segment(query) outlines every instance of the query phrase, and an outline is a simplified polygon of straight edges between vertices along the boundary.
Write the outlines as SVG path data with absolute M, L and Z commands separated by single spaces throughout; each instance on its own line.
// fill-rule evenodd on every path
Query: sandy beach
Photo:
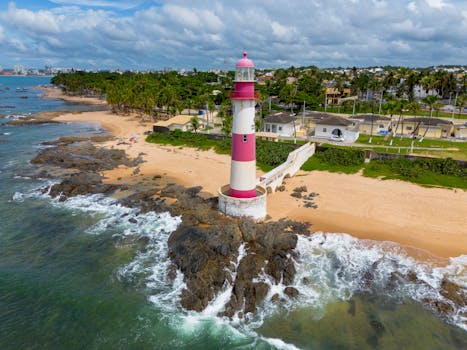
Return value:
M 411 183 L 394 180 L 385 181 L 364 177 L 358 174 L 349 175 L 316 171 L 312 172 L 300 172 L 293 178 L 286 180 L 286 191 L 276 192 L 268 197 L 268 213 L 273 220 L 285 218 L 312 223 L 312 231 L 347 233 L 359 238 L 395 242 L 417 250 L 420 256 L 432 254 L 444 258 L 467 254 L 467 191 L 436 188 L 425 188 Z M 56 119 L 65 122 L 89 122 L 99 124 L 116 136 L 116 140 L 107 142 L 104 146 L 124 149 L 130 156 L 135 157 L 143 152 L 146 163 L 140 164 L 140 174 L 133 175 L 133 169 L 117 169 L 104 173 L 109 182 L 119 178 L 130 181 L 136 177 L 152 177 L 157 174 L 172 178 L 175 182 L 187 186 L 201 185 L 207 194 L 216 195 L 218 187 L 229 182 L 230 164 L 230 156 L 220 155 L 212 151 L 201 151 L 196 149 L 157 145 L 144 142 L 144 131 L 151 130 L 152 125 L 142 123 L 132 116 L 118 116 L 106 111 L 75 114 L 65 114 Z M 304 208 L 304 201 L 291 196 L 293 189 L 299 186 L 307 186 L 308 192 L 315 192 L 319 194 L 315 199 L 318 209 Z M 131 137 L 137 142 L 129 142 Z
M 57 99 L 66 101 L 71 102 L 81 103 L 97 105 L 106 105 L 106 100 L 95 97 L 71 96 L 65 95 L 60 88 L 56 88 L 41 86 L 39 86 L 35 89 L 42 91 L 42 97 L 44 98 Z

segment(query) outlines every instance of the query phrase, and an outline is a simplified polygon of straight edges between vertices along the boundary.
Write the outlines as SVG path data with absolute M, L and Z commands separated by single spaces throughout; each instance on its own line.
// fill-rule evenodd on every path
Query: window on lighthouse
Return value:
M 247 135 L 243 135 L 243 142 L 247 142 Z
M 255 77 L 254 76 L 254 67 L 237 67 L 236 70 L 236 75 L 235 80 L 238 81 L 254 81 Z

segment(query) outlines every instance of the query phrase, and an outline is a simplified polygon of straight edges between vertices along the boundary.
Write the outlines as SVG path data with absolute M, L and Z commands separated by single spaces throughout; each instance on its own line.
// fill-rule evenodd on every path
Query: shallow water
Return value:
M 458 349 L 467 348 L 467 334 L 461 309 L 456 317 L 444 321 L 422 306 L 420 300 L 427 296 L 443 300 L 438 292 L 439 282 L 446 276 L 467 288 L 467 256 L 450 260 L 447 267 L 418 262 L 409 256 L 399 246 L 358 240 L 343 234 L 329 235 L 317 234 L 309 238 L 300 237 L 297 249 L 302 256 L 296 261 L 297 275 L 294 285 L 301 293 L 297 299 L 273 303 L 268 301 L 260 307 L 257 315 L 230 321 L 215 317 L 229 294 L 229 285 L 204 313 L 186 312 L 178 305 L 178 296 L 184 284 L 180 273 L 174 281 L 167 279 L 167 238 L 180 221 L 166 213 L 139 214 L 137 210 L 123 207 L 111 199 L 100 196 L 82 196 L 60 203 L 37 190 L 47 185 L 49 180 L 33 180 L 18 176 L 37 152 L 42 140 L 51 140 L 63 135 L 97 134 L 102 130 L 92 124 L 60 124 L 15 127 L 0 125 L 0 289 L 0 349 L 286 349 Z M 405 272 L 413 270 L 425 284 L 423 288 L 414 284 L 399 285 L 389 290 L 387 286 L 391 272 Z M 370 269 L 375 281 L 370 288 L 362 282 L 362 278 Z M 277 292 L 283 298 L 283 286 L 272 285 L 268 300 Z M 24 114 L 34 110 L 31 96 L 31 105 L 24 110 L 17 106 L 16 111 Z M 149 237 L 149 243 L 142 249 L 141 237 Z M 57 109 L 63 109 L 63 101 L 55 101 Z M 240 255 L 249 248 L 242 245 Z M 262 280 L 271 283 L 264 275 Z

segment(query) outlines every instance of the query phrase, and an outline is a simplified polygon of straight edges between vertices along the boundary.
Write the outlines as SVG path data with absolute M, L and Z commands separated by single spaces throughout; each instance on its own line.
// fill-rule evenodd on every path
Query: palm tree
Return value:
M 407 110 L 414 116 L 416 116 L 420 109 L 420 105 L 418 102 L 414 101 L 413 101 L 407 104 Z M 413 130 L 412 133 L 412 137 L 414 137 L 416 130 Z M 403 124 L 402 127 L 403 129 Z
M 195 116 L 190 119 L 190 123 L 192 128 L 195 132 L 196 133 L 199 127 L 199 121 L 197 117 Z
M 397 100 L 396 106 L 395 107 L 395 111 L 399 113 L 399 116 L 395 131 L 394 132 L 394 136 L 397 132 L 397 129 L 400 123 L 401 123 L 402 127 L 401 128 L 401 139 L 403 135 L 403 123 L 404 121 L 403 112 L 406 107 L 408 103 L 408 101 L 406 100 Z
M 425 103 L 429 106 L 430 110 L 430 114 L 429 118 L 428 127 L 426 127 L 424 134 L 420 139 L 419 142 L 423 141 L 424 137 L 425 137 L 430 125 L 431 125 L 431 120 L 433 112 L 433 110 L 439 98 L 437 96 L 433 95 L 429 95 L 422 101 Z
M 460 119 L 460 115 L 464 108 L 467 104 L 467 96 L 463 95 L 464 96 L 458 96 L 456 102 L 456 106 L 458 109 L 458 116 Z

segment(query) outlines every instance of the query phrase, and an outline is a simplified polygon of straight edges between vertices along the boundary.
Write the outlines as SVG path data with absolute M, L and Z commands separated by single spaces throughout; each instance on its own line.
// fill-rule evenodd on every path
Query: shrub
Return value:
M 338 148 L 329 148 L 324 151 L 315 153 L 315 156 L 320 160 L 331 165 L 340 165 L 347 166 L 360 165 L 364 163 L 364 152 L 361 150 L 346 149 Z

